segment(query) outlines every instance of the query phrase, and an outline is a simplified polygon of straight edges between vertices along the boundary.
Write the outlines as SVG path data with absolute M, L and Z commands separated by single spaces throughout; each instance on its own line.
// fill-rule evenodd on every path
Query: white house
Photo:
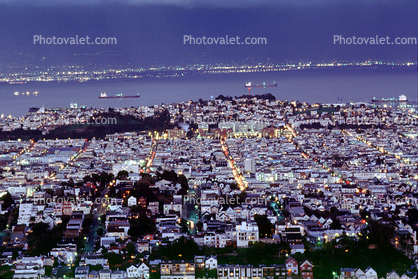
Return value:
M 289 257 L 285 262 L 287 273 L 290 277 L 292 274 L 298 274 L 298 262 L 294 259 L 291 257 Z
M 139 203 L 137 203 L 137 198 L 133 196 L 132 195 L 129 199 L 128 197 L 127 203 L 128 207 L 135 206 Z
M 55 247 L 57 248 L 53 248 L 50 252 L 50 255 L 54 257 L 60 257 L 64 260 L 65 264 L 71 264 L 75 262 L 77 251 L 76 247 Z
M 20 204 L 19 207 L 19 214 L 17 223 L 18 225 L 23 224 L 25 224 L 27 227 L 29 224 L 31 215 L 32 215 L 33 204 L 31 203 L 28 203 L 24 204 Z
M 140 266 L 133 265 L 128 268 L 127 269 L 127 275 L 128 279 L 135 278 L 148 278 L 149 276 L 149 267 L 144 263 L 143 262 Z
M 89 270 L 89 266 L 80 266 L 75 269 L 75 279 L 86 279 L 88 278 Z
M 172 211 L 179 212 L 181 215 L 182 211 L 182 204 L 176 203 L 172 203 L 168 204 L 164 204 L 163 209 L 164 209 L 164 213 L 165 215 L 169 215 L 171 210 Z
M 298 252 L 303 254 L 305 250 L 304 246 L 305 245 L 301 243 L 299 244 L 292 244 L 290 245 L 291 251 L 292 256 L 293 254 L 298 253 Z
M 100 265 L 104 266 L 108 264 L 108 262 L 106 258 L 103 258 L 95 256 L 87 256 L 83 259 L 85 259 L 85 264 L 87 265 L 91 265 L 95 266 L 96 265 Z
M 100 279 L 111 279 L 111 277 L 112 271 L 109 269 L 102 269 L 99 271 L 99 275 Z
M 222 248 L 226 247 L 227 238 L 226 234 L 220 234 L 216 233 L 215 238 L 215 248 Z
M 366 279 L 366 276 L 364 272 L 359 268 L 355 271 L 355 277 L 358 279 Z
M 144 263 L 142 263 L 138 268 L 138 274 L 139 278 L 148 278 L 149 276 L 149 267 Z
M 40 269 L 44 267 L 44 262 L 42 256 L 38 256 L 40 257 L 24 257 L 13 262 L 13 264 L 17 266 L 17 265 L 32 266 L 36 267 L 36 268 Z
M 13 276 L 13 279 L 22 279 L 35 278 L 39 278 L 43 275 L 41 271 L 45 269 L 40 270 L 30 268 L 26 269 L 16 269 Z
M 133 265 L 127 268 L 127 275 L 128 279 L 133 278 L 139 278 L 137 277 L 138 267 L 134 265 Z
M 138 241 L 137 244 L 137 251 L 140 253 L 147 252 L 151 252 L 151 249 L 149 241 Z
M 116 243 L 116 237 L 112 236 L 108 236 L 110 237 L 100 237 L 100 246 L 104 246 L 105 248 L 109 248 L 111 243 Z
M 392 271 L 386 274 L 386 279 L 399 279 L 400 277 L 396 272 L 392 270 Z
M 377 273 L 373 268 L 369 267 L 365 269 L 365 271 L 366 279 L 378 279 L 378 277 Z
M 126 279 L 127 277 L 127 272 L 123 270 L 116 270 L 111 272 L 111 279 Z
M 17 260 L 14 262 L 15 266 L 15 272 L 13 278 L 16 279 L 37 278 L 41 277 L 45 275 L 44 262 L 42 258 L 43 257 L 24 257 L 21 259 Z
M 211 256 L 207 258 L 206 258 L 205 262 L 205 266 L 207 270 L 210 270 L 217 269 L 218 262 L 217 261 L 217 257 L 215 256 Z
M 148 209 L 150 210 L 153 216 L 159 213 L 159 203 L 158 201 L 156 202 L 149 202 L 149 204 L 147 208 Z
M 237 247 L 248 247 L 249 243 L 259 241 L 259 230 L 257 225 L 253 223 L 253 224 L 245 222 L 242 222 L 241 225 L 237 225 L 236 227 L 237 239 Z

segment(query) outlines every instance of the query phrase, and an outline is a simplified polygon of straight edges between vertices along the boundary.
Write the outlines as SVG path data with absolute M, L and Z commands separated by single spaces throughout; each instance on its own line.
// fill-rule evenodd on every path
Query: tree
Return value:
M 83 177 L 83 182 L 85 183 L 94 181 L 93 180 L 93 178 L 89 175 L 87 175 Z
M 259 236 L 260 238 L 264 237 L 268 237 L 271 238 L 274 230 L 274 225 L 267 219 L 267 215 L 257 215 L 257 213 L 254 217 L 254 219 L 256 222 L 259 229 Z
M 62 238 L 64 229 L 66 225 L 63 220 L 63 223 L 59 224 L 52 229 L 49 229 L 49 225 L 44 223 L 36 223 L 31 225 L 32 232 L 28 236 L 28 244 L 30 248 L 29 254 L 35 256 L 49 253 L 57 244 Z
M 114 266 L 122 263 L 123 260 L 121 255 L 119 255 L 113 252 L 108 252 L 104 254 L 104 257 L 108 259 L 108 261 L 109 265 Z
M 187 225 L 188 221 L 185 219 L 181 219 L 181 223 L 180 224 L 181 228 L 181 232 L 184 233 L 188 233 L 188 223 Z
M 188 239 L 183 236 L 177 240 L 173 242 L 168 243 L 168 245 L 159 247 L 158 251 L 161 257 L 165 257 L 169 259 L 179 259 L 190 260 L 194 259 L 194 255 L 199 255 L 201 251 L 200 251 L 199 247 L 192 239 Z
M 237 204 L 241 204 L 245 203 L 245 200 L 247 196 L 247 193 L 244 191 L 243 191 L 236 197 L 237 199 Z
M 408 222 L 408 224 L 414 227 L 417 222 L 418 224 L 418 209 L 414 208 L 407 210 Z
M 97 233 L 98 236 L 103 236 L 104 235 L 104 231 L 103 228 L 99 227 L 101 228 L 98 228 Z
M 167 180 L 173 182 L 177 182 L 178 177 L 174 170 L 170 171 L 164 170 L 164 172 L 162 174 L 158 172 L 156 173 L 157 179 L 158 180 Z
M 136 250 L 135 246 L 133 242 L 129 242 L 126 246 L 128 256 L 131 257 L 129 256 L 135 255 L 136 251 Z
M 238 188 L 238 187 L 237 183 L 231 183 L 230 185 L 230 189 L 233 190 L 237 190 Z
M 380 250 L 381 249 L 388 249 L 392 247 L 391 242 L 391 241 L 394 236 L 394 229 L 393 225 L 389 224 L 382 224 L 376 221 L 370 220 L 370 224 L 369 225 L 363 232 L 363 234 L 369 237 L 369 239 L 370 243 L 377 244 Z
M 90 226 L 91 226 L 93 222 L 94 216 L 93 214 L 87 214 L 86 216 L 85 214 L 84 220 L 82 226 L 82 233 L 86 235 L 89 234 L 90 230 Z
M 200 221 L 199 220 L 196 226 L 196 227 L 198 231 L 202 231 L 203 229 L 203 223 Z
M 182 187 L 188 187 L 188 181 L 185 175 L 182 174 L 178 176 L 178 183 L 180 183 Z
M 118 172 L 116 179 L 123 180 L 128 178 L 129 176 L 129 172 L 125 170 L 122 170 Z
M 3 202 L 2 209 L 5 210 L 10 207 L 13 203 L 13 200 L 11 195 L 8 191 L 5 195 L 0 198 L 0 202 L 1 201 Z
M 192 139 L 194 137 L 194 133 L 192 129 L 189 129 L 186 135 L 187 140 L 188 139 Z
M 45 192 L 51 196 L 53 196 L 54 192 L 52 189 L 46 189 Z
M 152 220 L 147 217 L 146 214 L 145 210 L 143 210 L 140 215 L 138 219 L 134 218 L 130 219 L 130 225 L 131 225 L 129 230 L 128 233 L 131 237 L 132 240 L 135 241 L 141 236 L 150 233 L 154 233 L 156 229 L 155 224 Z
M 332 222 L 333 221 L 330 226 L 330 230 L 331 229 L 335 230 L 343 228 L 341 226 L 341 221 L 340 223 L 339 219 L 335 218 L 332 218 Z
M 188 181 L 186 177 L 182 174 L 178 176 L 178 181 L 181 185 L 181 188 L 178 193 L 180 195 L 187 195 L 188 187 Z
M 154 181 L 147 182 L 145 178 L 135 183 L 130 195 L 135 197 L 138 199 L 142 197 L 143 197 L 149 202 L 155 201 L 155 197 L 154 196 L 153 191 L 150 187 L 150 183 Z

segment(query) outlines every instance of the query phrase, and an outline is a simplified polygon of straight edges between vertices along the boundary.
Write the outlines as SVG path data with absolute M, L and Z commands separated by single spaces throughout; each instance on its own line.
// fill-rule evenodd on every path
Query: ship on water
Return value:
M 34 113 L 38 112 L 40 108 L 38 107 L 29 107 L 29 113 Z
M 279 86 L 274 82 L 273 84 L 267 84 L 264 82 L 261 84 L 254 84 L 254 86 L 251 82 L 247 82 L 244 87 L 249 88 L 253 87 L 254 88 L 264 88 L 271 87 L 275 87 Z
M 22 92 L 16 91 L 12 94 L 16 96 L 22 95 L 20 96 L 26 96 L 24 95 L 28 96 L 32 94 L 28 91 L 26 92 Z M 32 93 L 33 95 L 38 96 L 38 91 L 36 91 Z
M 120 93 L 115 95 L 116 96 L 106 96 L 108 95 L 104 92 L 105 93 L 101 93 L 101 96 L 100 94 L 99 99 L 115 99 L 132 98 L 140 98 L 140 96 L 138 92 L 136 95 L 128 95 L 124 96 L 124 95 Z
M 254 85 L 250 82 L 246 82 L 245 86 L 243 87 L 248 88 L 249 92 L 249 95 L 251 95 L 251 88 L 261 88 L 276 87 L 278 86 L 275 81 L 273 84 L 267 84 L 264 82 L 261 84 L 254 84 Z

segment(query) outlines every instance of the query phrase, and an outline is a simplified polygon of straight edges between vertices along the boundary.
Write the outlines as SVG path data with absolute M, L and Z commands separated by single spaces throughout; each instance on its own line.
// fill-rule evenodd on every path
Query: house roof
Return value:
M 292 262 L 292 261 L 297 263 L 297 261 L 291 257 L 289 257 L 286 261 L 285 263 L 287 264 L 288 263 Z
M 299 266 L 310 265 L 308 266 L 313 266 L 313 264 L 307 260 L 306 260 Z

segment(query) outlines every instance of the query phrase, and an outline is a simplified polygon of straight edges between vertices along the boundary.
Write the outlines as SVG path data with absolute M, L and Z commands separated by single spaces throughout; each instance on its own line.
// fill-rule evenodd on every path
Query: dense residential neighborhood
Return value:
M 0 126 L 4 132 L 38 130 L 45 136 L 59 127 L 67 127 L 81 118 L 88 119 L 113 113 L 138 119 L 167 115 L 170 128 L 107 134 L 103 137 L 41 139 L 0 141 L 1 264 L 0 275 L 4 278 L 104 278 L 108 279 L 149 278 L 177 279 L 218 278 L 222 279 L 257 278 L 324 278 L 399 279 L 416 278 L 418 246 L 416 231 L 418 220 L 418 147 L 417 116 L 407 107 L 380 107 L 362 103 L 309 104 L 297 102 L 278 101 L 268 96 L 231 99 L 223 96 L 207 101 L 187 102 L 157 106 L 117 109 L 72 108 L 59 111 L 41 110 L 20 118 L 0 118 Z

